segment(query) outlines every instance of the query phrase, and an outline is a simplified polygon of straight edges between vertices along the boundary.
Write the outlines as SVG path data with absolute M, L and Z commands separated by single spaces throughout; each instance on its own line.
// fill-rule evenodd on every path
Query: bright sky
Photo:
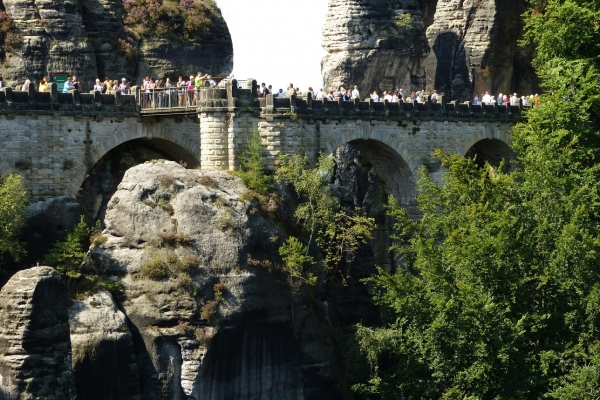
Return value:
M 328 0 L 216 0 L 228 25 L 232 37 L 234 52 L 234 75 L 237 80 L 255 78 L 259 84 L 263 82 L 273 85 L 275 91 L 281 88 L 285 90 L 290 83 L 304 91 L 311 85 L 316 90 L 322 86 L 321 61 L 325 53 L 321 45 L 322 38 L 321 29 L 325 20 Z

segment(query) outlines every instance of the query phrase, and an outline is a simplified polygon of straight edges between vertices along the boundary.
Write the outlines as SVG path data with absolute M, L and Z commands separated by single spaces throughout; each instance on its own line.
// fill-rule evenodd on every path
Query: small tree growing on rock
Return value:
M 24 223 L 25 217 L 25 207 L 27 203 L 27 193 L 21 175 L 7 175 L 5 180 L 0 183 L 0 266 L 8 259 L 19 260 L 21 256 L 25 253 L 22 243 L 18 240 L 18 234 L 20 229 Z

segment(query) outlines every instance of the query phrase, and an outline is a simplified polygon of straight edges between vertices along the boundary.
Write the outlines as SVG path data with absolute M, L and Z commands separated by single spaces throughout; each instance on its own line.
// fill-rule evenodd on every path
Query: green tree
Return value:
M 334 196 L 331 190 L 331 180 L 334 164 L 333 157 L 321 155 L 314 168 L 309 168 L 307 156 L 285 155 L 280 158 L 280 165 L 277 171 L 277 176 L 280 181 L 293 186 L 300 199 L 300 203 L 295 212 L 296 221 L 307 231 L 309 237 L 305 252 L 308 256 L 311 246 L 316 244 L 323 253 L 327 272 L 333 271 L 343 259 L 351 261 L 359 247 L 372 238 L 372 232 L 375 226 L 373 218 L 368 217 L 359 210 L 347 210 L 341 207 L 338 198 Z
M 306 246 L 298 239 L 290 235 L 279 249 L 279 253 L 284 263 L 284 269 L 289 278 L 289 284 L 292 289 L 292 292 L 296 292 L 300 283 L 307 280 L 306 278 L 305 268 L 313 264 L 315 260 L 310 256 L 306 256 Z M 309 283 L 314 284 L 315 276 L 309 273 L 308 277 Z
M 411 222 L 404 211 L 391 200 L 390 213 L 396 220 L 393 250 L 403 257 L 403 264 L 395 274 L 382 273 L 372 279 L 376 303 L 383 307 L 384 327 L 358 327 L 358 341 L 371 367 L 371 380 L 354 385 L 357 392 L 382 398 L 507 399 L 551 398 L 562 399 L 598 398 L 600 394 L 600 334 L 600 269 L 597 264 L 600 247 L 600 193 L 598 159 L 598 111 L 599 1 L 544 0 L 532 2 L 534 8 L 527 15 L 527 39 L 534 41 L 539 52 L 534 64 L 550 95 L 543 96 L 541 106 L 527 113 L 527 123 L 519 124 L 511 135 L 519 169 L 510 175 L 488 165 L 478 169 L 471 160 L 438 154 L 447 170 L 444 186 L 437 186 L 423 170 L 418 199 L 424 218 Z
M 10 174 L 4 180 L 0 182 L 0 263 L 5 263 L 9 258 L 18 261 L 25 252 L 23 244 L 18 238 L 19 232 L 25 221 L 25 208 L 27 204 L 27 192 L 22 179 L 21 175 Z
M 67 277 L 69 281 L 72 279 L 77 279 L 81 277 L 80 267 L 89 246 L 89 237 L 91 230 L 89 226 L 83 221 L 83 215 L 73 231 L 69 233 L 64 241 L 57 242 L 49 251 L 46 257 L 45 261 L 49 266 L 53 267 L 62 275 Z
M 261 195 L 265 196 L 273 191 L 273 179 L 271 175 L 267 174 L 266 165 L 263 153 L 266 147 L 256 126 L 250 133 L 249 138 L 246 143 L 246 150 L 240 154 L 239 160 L 241 169 L 235 172 L 242 180 L 246 187 L 251 190 L 256 192 Z

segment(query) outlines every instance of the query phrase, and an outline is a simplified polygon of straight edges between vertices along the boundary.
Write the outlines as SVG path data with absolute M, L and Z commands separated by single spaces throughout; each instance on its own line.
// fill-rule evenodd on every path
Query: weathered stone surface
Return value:
M 434 89 L 446 94 L 451 99 L 468 100 L 473 94 L 488 90 L 495 94 L 516 92 L 528 94 L 538 91 L 538 82 L 530 63 L 533 53 L 531 48 L 519 48 L 517 42 L 522 35 L 523 25 L 521 16 L 526 6 L 526 1 L 464 0 L 439 1 L 435 0 L 405 1 L 377 0 L 330 0 L 327 19 L 323 29 L 323 45 L 328 53 L 323 62 L 323 74 L 326 87 L 359 85 L 364 99 L 373 89 L 384 90 L 403 87 L 405 93 L 425 89 L 429 92 Z M 414 21 L 409 28 L 400 29 L 394 26 L 394 17 L 400 14 L 410 14 Z
M 69 319 L 73 369 L 79 397 L 90 400 L 120 399 L 135 400 L 141 400 L 139 393 L 139 376 L 131 333 L 128 328 L 125 316 L 117 307 L 110 293 L 102 291 L 81 300 L 74 300 L 69 309 Z
M 67 307 L 64 286 L 60 277 L 54 269 L 47 267 L 36 267 L 17 272 L 0 291 L 0 388 L 1 398 L 6 400 L 19 399 L 74 399 L 76 394 L 71 367 L 71 356 Z
M 285 236 L 284 229 L 257 209 L 258 204 L 238 200 L 246 190 L 239 179 L 225 172 L 188 170 L 173 162 L 146 162 L 128 170 L 108 205 L 105 220 L 105 242 L 92 246 L 85 269 L 121 280 L 124 290 L 119 305 L 129 320 L 139 372 L 140 396 L 144 399 L 221 399 L 225 398 L 334 399 L 342 397 L 336 388 L 337 376 L 319 331 L 317 319 L 310 309 L 296 309 L 292 319 L 290 292 L 277 269 L 273 269 L 278 248 Z M 161 277 L 150 279 L 146 271 L 151 263 L 166 262 L 167 272 Z M 161 238 L 178 237 L 186 243 L 173 246 L 165 245 Z M 192 263 L 187 267 L 177 263 L 185 260 Z M 222 285 L 217 294 L 215 284 Z
M 536 77 L 531 64 L 533 50 L 520 48 L 517 43 L 522 36 L 523 22 L 521 15 L 526 9 L 526 1 L 469 0 L 471 1 L 453 0 L 438 3 L 433 23 L 427 30 L 427 37 L 432 50 L 425 61 L 428 81 L 427 86 L 449 94 L 453 98 L 468 100 L 473 93 L 481 93 L 489 89 L 493 94 L 517 92 L 521 94 L 531 94 L 539 90 Z
M 357 84 L 364 98 L 368 98 L 368 92 L 375 89 L 388 90 L 394 87 L 407 89 L 418 86 L 424 81 L 425 73 L 421 61 L 426 55 L 429 49 L 424 30 L 420 23 L 422 14 L 417 1 L 394 2 L 385 0 L 330 0 L 326 22 L 323 28 L 323 46 L 328 53 L 323 60 L 322 65 L 323 76 L 326 88 L 336 88 L 343 84 L 347 88 Z M 408 27 L 399 28 L 395 23 L 395 18 L 402 14 L 409 14 L 416 20 Z
M 22 85 L 26 78 L 37 82 L 43 76 L 61 73 L 76 74 L 86 91 L 91 91 L 95 78 L 108 76 L 115 80 L 124 77 L 137 84 L 148 74 L 156 78 L 183 76 L 187 76 L 200 70 L 209 71 L 214 75 L 229 75 L 233 66 L 233 49 L 230 35 L 226 24 L 219 12 L 213 14 L 214 19 L 209 30 L 203 39 L 197 43 L 191 40 L 167 41 L 157 37 L 144 38 L 133 44 L 134 55 L 128 57 L 120 52 L 117 43 L 125 30 L 121 17 L 124 13 L 122 1 L 100 0 L 4 0 L 4 7 L 12 16 L 17 33 L 22 35 L 23 41 L 12 49 L 5 47 L 0 55 L 5 58 L 0 67 L 0 72 L 6 84 L 13 87 Z

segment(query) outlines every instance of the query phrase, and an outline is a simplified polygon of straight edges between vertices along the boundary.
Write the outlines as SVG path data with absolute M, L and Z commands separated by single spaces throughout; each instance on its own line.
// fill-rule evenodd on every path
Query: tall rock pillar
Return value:
M 59 275 L 52 267 L 35 267 L 17 272 L 0 291 L 0 398 L 7 400 L 48 398 L 68 400 L 76 398 L 76 393 L 71 364 L 71 346 L 65 288 Z

